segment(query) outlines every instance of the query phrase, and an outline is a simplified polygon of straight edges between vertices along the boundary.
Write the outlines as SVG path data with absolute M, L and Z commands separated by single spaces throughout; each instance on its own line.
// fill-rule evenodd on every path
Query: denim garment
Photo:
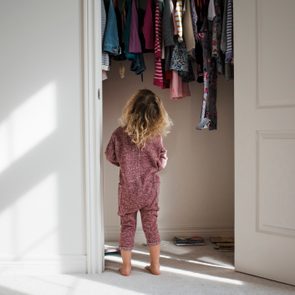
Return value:
M 134 59 L 132 61 L 131 65 L 130 70 L 134 72 L 138 75 L 143 73 L 146 69 L 145 63 L 144 61 L 144 57 L 142 53 L 136 53 L 138 54 L 134 54 Z
M 103 45 L 104 34 L 105 32 L 106 22 L 106 14 L 104 2 L 105 1 L 101 1 L 101 39 L 102 37 L 101 41 Z M 108 53 L 102 52 L 102 70 L 104 71 L 108 71 L 110 70 L 110 66 L 109 55 Z M 104 78 L 107 78 L 106 73 L 104 73 Z
M 131 28 L 131 12 L 132 8 L 131 3 L 132 5 L 131 0 L 126 0 L 125 6 L 126 8 L 126 21 L 124 29 L 124 43 L 125 47 L 124 49 L 126 58 L 129 60 L 134 60 L 136 55 L 129 52 L 129 47 Z
M 103 51 L 107 52 L 114 55 L 119 55 L 121 52 L 119 41 L 117 25 L 117 21 L 115 11 L 113 4 L 113 0 L 110 0 L 109 3 L 108 17 L 104 38 L 103 47 Z

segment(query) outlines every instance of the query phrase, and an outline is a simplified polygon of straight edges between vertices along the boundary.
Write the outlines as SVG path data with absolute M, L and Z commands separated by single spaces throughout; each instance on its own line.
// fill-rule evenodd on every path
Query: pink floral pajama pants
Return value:
M 157 220 L 158 215 L 157 210 L 152 210 L 145 208 L 143 208 L 138 211 L 140 211 L 143 230 L 145 234 L 148 246 L 160 244 L 160 237 L 158 229 Z M 137 212 L 130 213 L 120 216 L 121 220 L 121 231 L 119 245 L 120 249 L 125 250 L 132 250 L 134 246 L 134 238 L 136 229 L 137 217 Z

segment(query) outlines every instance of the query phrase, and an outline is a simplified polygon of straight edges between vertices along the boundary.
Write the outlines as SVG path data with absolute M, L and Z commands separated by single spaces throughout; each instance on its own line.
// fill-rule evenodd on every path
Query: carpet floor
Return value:
M 149 259 L 147 246 L 137 244 L 133 252 L 132 262 L 133 268 L 130 276 L 126 277 L 120 275 L 118 271 L 121 261 L 120 255 L 106 255 L 106 270 L 100 275 L 73 274 L 69 275 L 20 275 L 0 275 L 0 295 L 99 295 L 112 294 L 117 295 L 158 294 L 165 294 L 228 295 L 284 295 L 295 294 L 295 287 L 288 285 L 241 273 L 235 272 L 233 264 L 233 252 L 219 252 L 210 244 L 203 246 L 176 246 L 171 242 L 163 241 L 161 245 L 161 275 L 157 276 L 148 273 L 144 268 L 148 263 Z M 114 243 L 107 243 L 107 246 L 114 246 Z

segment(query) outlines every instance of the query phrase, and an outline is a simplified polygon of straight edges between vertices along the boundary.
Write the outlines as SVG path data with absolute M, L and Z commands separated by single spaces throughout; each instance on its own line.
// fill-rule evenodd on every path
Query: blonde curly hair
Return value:
M 130 137 L 132 141 L 141 149 L 144 147 L 146 142 L 150 139 L 157 135 L 161 135 L 166 136 L 170 131 L 170 127 L 172 126 L 172 122 L 167 113 L 162 102 L 158 96 L 150 90 L 146 89 L 141 89 L 136 92 L 127 102 L 123 110 L 120 120 L 121 126 Z

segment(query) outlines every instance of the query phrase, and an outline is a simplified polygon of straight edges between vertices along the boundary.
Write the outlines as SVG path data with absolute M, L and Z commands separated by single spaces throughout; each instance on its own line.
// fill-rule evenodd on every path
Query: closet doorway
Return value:
M 202 130 L 195 130 L 199 120 L 202 95 L 202 84 L 190 83 L 192 96 L 176 100 L 170 100 L 170 89 L 161 89 L 153 85 L 154 65 L 154 59 L 153 54 L 145 54 L 145 62 L 147 69 L 144 73 L 142 82 L 140 77 L 129 71 L 130 61 L 113 62 L 107 80 L 103 81 L 103 147 L 104 151 L 112 133 L 118 126 L 118 118 L 127 99 L 139 89 L 146 88 L 150 89 L 161 98 L 174 124 L 170 134 L 164 138 L 164 144 L 168 152 L 168 163 L 166 169 L 159 173 L 161 181 L 158 223 L 162 241 L 162 253 L 163 266 L 168 267 L 173 259 L 179 259 L 178 252 L 188 260 L 191 256 L 197 261 L 198 256 L 204 263 L 209 260 L 227 267 L 233 267 L 233 252 L 228 252 L 224 255 L 209 246 L 208 238 L 219 236 L 233 237 L 234 215 L 234 147 L 233 88 L 233 81 L 227 81 L 221 77 L 218 84 L 218 130 L 214 131 Z M 120 230 L 119 218 L 117 214 L 117 188 L 119 177 L 119 169 L 104 160 L 104 184 L 105 242 L 118 241 Z M 206 239 L 207 246 L 186 247 L 176 247 L 173 242 L 175 236 L 202 236 Z M 145 241 L 140 219 L 138 214 L 136 239 L 137 245 L 141 246 Z M 125 67 L 125 78 L 120 78 L 120 70 Z M 142 249 L 137 247 L 136 250 L 148 252 L 146 246 Z M 205 249 L 207 253 L 197 252 Z M 112 246 L 117 243 L 105 243 Z M 141 261 L 139 256 L 136 261 Z M 204 257 L 212 254 L 212 257 Z M 170 259 L 164 257 L 169 255 Z M 106 259 L 110 259 L 108 255 Z
M 115 78 L 119 75 L 114 71 L 114 82 L 105 80 L 102 89 L 104 120 L 98 128 L 103 128 L 104 139 L 109 137 L 116 124 L 116 120 L 126 99 L 138 88 L 150 88 L 161 96 L 175 124 L 170 135 L 164 140 L 168 150 L 169 164 L 161 176 L 162 182 L 160 198 L 160 209 L 159 226 L 163 237 L 171 235 L 171 230 L 182 229 L 187 232 L 190 225 L 205 233 L 206 229 L 218 228 L 229 232 L 235 227 L 235 266 L 236 270 L 288 283 L 295 284 L 291 271 L 295 266 L 295 257 L 292 253 L 295 246 L 294 234 L 295 230 L 295 220 L 290 208 L 295 208 L 292 195 L 295 190 L 293 178 L 295 164 L 293 155 L 295 134 L 294 129 L 294 97 L 286 85 L 292 85 L 294 61 L 283 65 L 275 62 L 280 42 L 271 45 L 278 46 L 277 50 L 269 50 L 271 39 L 264 36 L 272 36 L 274 31 L 282 38 L 279 33 L 284 28 L 293 37 L 290 11 L 295 11 L 294 2 L 284 0 L 283 13 L 276 16 L 281 20 L 274 25 L 271 18 L 277 6 L 274 1 L 253 0 L 249 1 L 234 0 L 235 46 L 235 87 L 233 96 L 233 82 L 219 80 L 217 106 L 218 110 L 218 130 L 209 132 L 194 130 L 199 117 L 200 89 L 192 89 L 192 97 L 177 101 L 170 101 L 165 91 L 153 87 L 149 71 L 145 73 L 143 82 L 132 73 L 127 72 L 125 79 Z M 105 183 L 103 192 L 99 196 L 99 202 L 104 200 L 104 207 L 98 215 L 105 217 L 105 236 L 118 234 L 118 219 L 113 223 L 116 213 L 116 204 L 118 172 L 106 163 L 100 165 L 100 170 L 104 175 Z M 286 79 L 279 84 L 275 79 L 278 68 L 286 73 Z M 101 153 L 103 157 L 105 145 L 105 139 L 101 143 Z M 290 56 L 290 47 L 285 47 L 285 56 Z M 96 7 L 100 7 L 100 0 L 94 0 Z M 206 156 L 198 154 L 199 148 Z

